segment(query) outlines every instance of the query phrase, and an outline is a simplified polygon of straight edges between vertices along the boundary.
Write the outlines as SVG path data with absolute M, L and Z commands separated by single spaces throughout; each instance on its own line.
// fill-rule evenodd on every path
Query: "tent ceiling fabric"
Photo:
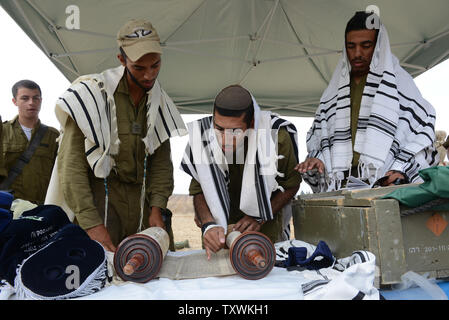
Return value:
M 148 18 L 158 30 L 164 51 L 162 68 L 159 77 L 161 84 L 178 106 L 182 113 L 210 113 L 215 95 L 225 86 L 238 83 L 249 89 L 262 107 L 287 116 L 313 116 L 322 93 L 331 77 L 344 44 L 344 30 L 346 23 L 355 11 L 365 10 L 369 5 L 376 5 L 380 10 L 380 17 L 388 30 L 393 52 L 407 70 L 415 77 L 449 57 L 449 27 L 447 20 L 449 1 L 445 0 L 378 0 L 357 1 L 337 0 L 158 0 L 78 0 L 0 0 L 2 6 L 70 81 L 83 74 L 95 73 L 119 64 L 116 56 L 118 52 L 115 36 L 119 28 L 131 18 Z M 69 30 L 66 24 L 71 12 L 66 13 L 66 8 L 72 4 L 79 8 L 80 28 Z

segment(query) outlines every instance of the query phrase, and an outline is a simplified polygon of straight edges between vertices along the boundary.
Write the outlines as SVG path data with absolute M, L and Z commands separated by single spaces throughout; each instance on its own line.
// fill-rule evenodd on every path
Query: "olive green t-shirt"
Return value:
M 285 128 L 280 128 L 278 132 L 278 155 L 285 155 L 285 158 L 278 160 L 278 171 L 284 173 L 284 177 L 277 177 L 276 179 L 279 185 L 286 189 L 299 186 L 301 179 L 300 175 L 297 171 L 293 170 L 297 163 L 291 138 Z M 228 188 L 230 199 L 230 211 L 229 224 L 235 223 L 243 217 L 244 213 L 239 208 L 244 166 L 244 164 L 228 164 L 229 174 L 229 184 Z M 189 195 L 194 195 L 202 193 L 202 187 L 196 180 L 192 178 L 189 190 Z
M 361 81 L 357 84 L 351 77 L 350 87 L 351 109 L 351 131 L 353 151 L 352 168 L 357 168 L 360 156 L 358 152 L 354 151 L 355 136 L 357 131 L 358 121 L 360 109 L 363 93 L 366 82 L 366 76 L 361 79 Z

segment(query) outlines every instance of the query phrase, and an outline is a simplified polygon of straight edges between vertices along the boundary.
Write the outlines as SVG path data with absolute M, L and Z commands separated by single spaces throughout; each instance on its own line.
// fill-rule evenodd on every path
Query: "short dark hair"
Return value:
M 244 114 L 245 114 L 244 121 L 246 124 L 248 128 L 249 128 L 254 117 L 254 107 L 252 101 L 250 105 L 248 108 L 241 110 L 232 110 L 221 108 L 217 106 L 214 103 L 214 113 L 216 112 L 221 115 L 227 117 L 236 117 L 236 118 L 240 117 Z
M 39 91 L 40 95 L 42 95 L 42 93 L 40 87 L 36 82 L 29 80 L 20 80 L 13 85 L 12 90 L 12 94 L 15 99 L 16 99 L 19 88 L 36 89 Z
M 348 22 L 346 26 L 345 32 L 345 36 L 346 38 L 347 33 L 351 31 L 362 30 L 370 30 L 367 26 L 367 22 L 373 13 L 374 12 L 357 11 L 354 15 Z M 380 29 L 376 28 L 376 40 L 378 34 L 379 30 Z

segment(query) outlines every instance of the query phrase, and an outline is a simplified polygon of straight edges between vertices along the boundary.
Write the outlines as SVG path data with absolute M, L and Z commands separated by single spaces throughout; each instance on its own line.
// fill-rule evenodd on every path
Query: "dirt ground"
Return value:
M 168 207 L 173 212 L 172 223 L 175 244 L 188 241 L 189 247 L 182 249 L 176 249 L 179 250 L 189 250 L 200 249 L 202 248 L 201 239 L 201 229 L 196 226 L 194 220 L 193 197 L 186 195 L 173 195 L 169 198 Z M 294 231 L 293 229 L 291 237 L 294 238 Z M 293 228 L 293 222 L 289 225 Z
M 172 226 L 174 237 L 175 244 L 179 242 L 188 241 L 189 245 L 188 249 L 202 249 L 201 240 L 201 229 L 196 226 L 194 220 L 193 197 L 186 195 L 172 195 L 170 198 L 167 206 L 171 210 L 173 214 L 172 221 Z

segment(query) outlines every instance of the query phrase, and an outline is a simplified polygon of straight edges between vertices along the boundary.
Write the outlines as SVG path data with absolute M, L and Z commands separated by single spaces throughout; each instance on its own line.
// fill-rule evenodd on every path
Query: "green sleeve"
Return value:
M 91 170 L 84 153 L 84 135 L 72 119 L 68 118 L 64 131 L 63 137 L 60 143 L 60 148 L 57 159 L 58 163 L 58 173 L 66 202 L 74 213 L 77 221 L 84 230 L 102 224 L 103 222 L 94 203 L 93 193 L 89 183 L 89 171 Z
M 279 185 L 286 189 L 299 186 L 302 179 L 300 173 L 293 169 L 297 164 L 297 160 L 295 156 L 294 151 L 293 142 L 288 132 L 285 128 L 280 128 L 278 134 L 278 154 L 285 157 L 282 159 L 278 160 L 278 171 L 284 174 L 284 177 L 277 177 L 276 179 Z
M 165 209 L 167 205 L 168 199 L 171 195 L 174 189 L 173 166 L 171 158 L 171 153 L 170 140 L 167 140 L 148 158 L 148 185 L 147 199 L 150 207 L 154 206 Z

